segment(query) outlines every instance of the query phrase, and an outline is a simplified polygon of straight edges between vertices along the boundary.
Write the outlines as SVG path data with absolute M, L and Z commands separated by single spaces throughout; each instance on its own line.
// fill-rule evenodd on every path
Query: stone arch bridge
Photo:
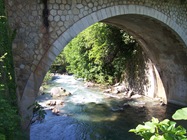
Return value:
M 21 115 L 25 118 L 32 114 L 26 108 L 33 103 L 37 95 L 40 86 L 46 73 L 53 62 L 66 45 L 72 39 L 83 30 L 94 23 L 99 21 L 112 24 L 125 30 L 131 34 L 139 43 L 152 62 L 153 65 L 150 67 L 149 76 L 151 84 L 146 93 L 149 96 L 156 96 L 161 97 L 169 102 L 186 105 L 187 103 L 187 0 L 103 0 L 32 0 L 28 1 L 22 0 L 6 0 L 6 4 L 8 11 L 9 22 L 12 28 L 16 28 L 18 32 L 16 38 L 13 43 L 14 63 L 15 63 L 17 82 L 17 91 L 20 110 Z

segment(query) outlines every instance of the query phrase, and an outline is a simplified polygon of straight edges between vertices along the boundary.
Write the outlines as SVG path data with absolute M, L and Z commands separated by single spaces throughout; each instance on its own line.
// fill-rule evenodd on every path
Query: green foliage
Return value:
M 6 140 L 6 139 L 4 134 L 0 134 L 0 140 Z
M 61 53 L 56 59 L 50 68 L 50 71 L 53 73 L 65 73 L 66 71 L 66 65 L 67 65 L 65 60 L 65 56 Z
M 6 139 L 8 139 L 6 140 L 12 139 L 16 137 L 18 137 L 18 131 L 20 128 L 19 124 L 20 120 L 18 119 L 20 119 L 17 113 L 17 108 L 12 106 L 10 102 L 1 95 L 0 96 L 0 113 L 1 111 L 0 116 L 0 135 Z
M 62 53 L 57 58 L 57 60 L 61 60 L 67 65 L 67 69 L 69 73 L 73 73 L 75 76 L 83 78 L 88 81 L 100 83 L 106 83 L 111 84 L 115 82 L 119 82 L 121 80 L 121 76 L 125 68 L 125 61 L 132 57 L 134 51 L 136 47 L 136 43 L 133 38 L 123 31 L 113 26 L 102 23 L 96 23 L 88 28 L 82 32 L 76 37 L 67 45 Z M 63 61 L 65 57 L 65 62 Z
M 152 120 L 150 121 L 145 122 L 144 125 L 139 124 L 135 129 L 130 129 L 129 132 L 133 132 L 138 135 L 142 137 L 143 139 L 141 140 L 187 140 L 186 131 L 186 129 L 180 125 L 176 126 L 176 122 L 166 119 L 160 122 L 159 121 L 157 118 L 152 118 Z M 182 108 L 182 109 L 176 111 L 174 115 L 172 116 L 174 120 L 175 119 L 179 120 L 184 119 L 186 120 L 186 114 L 187 116 L 186 108 Z
M 51 73 L 52 72 L 48 71 L 44 78 L 43 82 L 43 86 L 44 85 L 52 78 Z
M 13 60 L 12 47 L 12 42 L 15 37 L 16 33 L 16 30 L 12 31 L 8 24 L 8 20 L 6 16 L 4 2 L 4 0 L 0 0 L 0 49 L 0 80 L 1 78 L 0 84 L 3 84 L 4 86 L 4 92 L 1 93 L 5 95 L 3 96 L 9 97 L 9 100 L 11 100 L 12 104 L 16 105 L 16 95 L 15 76 Z
M 187 120 L 187 107 L 185 108 L 183 108 L 178 110 L 173 114 L 172 118 L 175 120 Z
M 32 123 L 36 121 L 42 122 L 45 118 L 46 113 L 44 109 L 44 107 L 43 107 L 37 102 L 33 103 L 30 107 L 29 105 L 28 109 L 32 109 L 33 113 L 33 118 L 32 116 L 31 123 Z
M 18 115 L 17 102 L 16 92 L 15 77 L 12 49 L 12 42 L 14 39 L 16 34 L 16 30 L 12 31 L 8 24 L 8 19 L 7 19 L 4 0 L 0 0 L 0 80 L 0 130 L 0 140 L 10 140 L 23 138 L 20 129 L 21 131 L 20 124 L 20 116 Z

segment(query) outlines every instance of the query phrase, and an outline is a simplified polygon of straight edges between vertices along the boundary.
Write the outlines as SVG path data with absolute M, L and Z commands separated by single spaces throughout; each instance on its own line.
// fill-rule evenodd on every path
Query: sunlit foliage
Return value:
M 136 41 L 129 35 L 125 32 L 113 26 L 102 23 L 96 23 L 88 28 L 82 32 L 69 43 L 65 48 L 63 52 L 60 56 L 64 56 L 67 64 L 67 68 L 68 72 L 73 74 L 78 77 L 84 78 L 85 80 L 100 83 L 111 84 L 115 82 L 119 82 L 121 80 L 121 76 L 125 68 L 125 61 L 135 53 L 136 45 Z

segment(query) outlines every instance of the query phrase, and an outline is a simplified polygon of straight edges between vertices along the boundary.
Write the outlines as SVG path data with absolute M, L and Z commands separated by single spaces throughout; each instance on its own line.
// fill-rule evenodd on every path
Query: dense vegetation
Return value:
M 68 72 L 73 74 L 77 77 L 85 78 L 85 80 L 100 83 L 110 84 L 122 81 L 125 68 L 126 68 L 125 62 L 131 58 L 136 54 L 137 50 L 137 45 L 136 41 L 132 37 L 122 30 L 113 26 L 102 23 L 96 23 L 88 28 L 82 32 L 76 37 L 67 45 L 62 53 L 57 58 L 55 64 L 59 63 L 62 64 L 66 64 Z M 64 60 L 65 57 L 65 62 Z
M 11 30 L 8 24 L 8 20 L 6 16 L 5 9 L 5 5 L 4 0 L 0 0 L 0 51 L 0 100 L 0 140 L 5 140 L 20 139 L 17 137 L 21 136 L 21 134 L 19 130 L 20 128 L 20 118 L 18 114 L 17 104 L 16 89 L 15 82 L 14 67 L 13 63 L 12 46 L 12 42 L 14 38 L 15 34 L 15 31 L 11 31 Z

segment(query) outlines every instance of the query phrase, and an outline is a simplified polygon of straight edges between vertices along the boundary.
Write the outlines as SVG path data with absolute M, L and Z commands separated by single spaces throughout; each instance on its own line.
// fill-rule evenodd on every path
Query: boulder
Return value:
M 118 85 L 120 86 L 117 86 L 113 89 L 116 90 L 118 91 L 118 93 L 124 92 L 128 89 L 123 85 Z
M 53 87 L 50 91 L 51 96 L 54 97 L 61 97 L 59 96 L 63 95 L 64 91 L 65 93 L 66 91 L 64 88 L 60 87 Z

